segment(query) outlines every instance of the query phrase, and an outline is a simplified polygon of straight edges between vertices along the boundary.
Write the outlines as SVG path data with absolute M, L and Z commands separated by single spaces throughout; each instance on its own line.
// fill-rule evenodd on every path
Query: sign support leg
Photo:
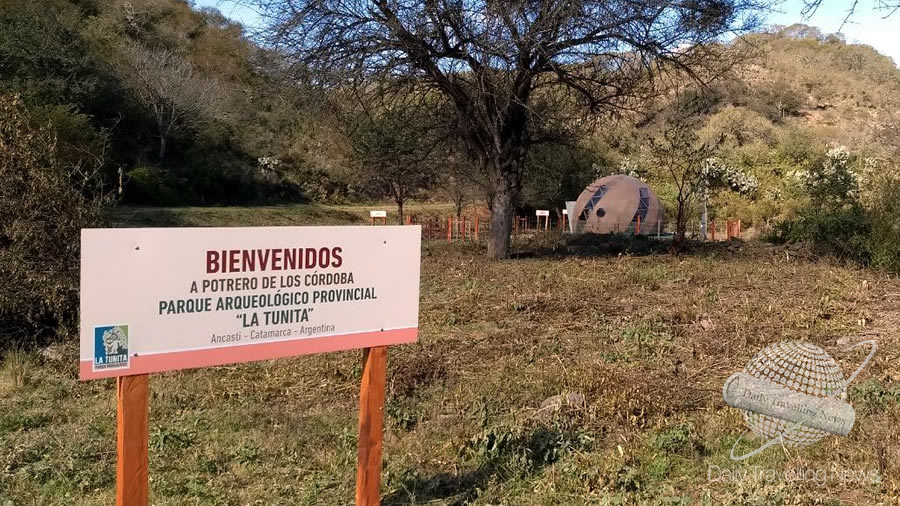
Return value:
M 383 415 L 385 396 L 387 346 L 367 348 L 363 350 L 363 370 L 360 394 L 360 401 L 356 506 L 375 506 L 380 504 L 380 478 L 382 462 L 383 436 Z
M 149 468 L 148 448 L 149 428 L 148 424 L 149 388 L 148 374 L 121 376 L 117 379 L 117 506 L 147 506 L 149 502 Z

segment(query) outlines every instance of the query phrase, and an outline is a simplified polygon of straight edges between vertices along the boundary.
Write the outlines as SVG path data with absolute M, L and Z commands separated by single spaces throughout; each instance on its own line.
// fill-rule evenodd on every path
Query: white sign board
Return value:
M 562 212 L 563 215 L 568 215 L 568 211 L 567 209 L 563 209 Z
M 549 210 L 536 210 L 536 216 L 540 217 L 544 216 L 545 217 L 549 217 Z
M 370 217 L 373 218 L 386 218 L 387 216 L 387 212 L 385 211 L 370 211 Z
M 309 227 L 84 229 L 81 236 L 81 274 L 80 377 L 84 379 L 138 374 L 411 342 L 417 339 L 421 228 L 417 226 L 388 226 L 384 227 Z

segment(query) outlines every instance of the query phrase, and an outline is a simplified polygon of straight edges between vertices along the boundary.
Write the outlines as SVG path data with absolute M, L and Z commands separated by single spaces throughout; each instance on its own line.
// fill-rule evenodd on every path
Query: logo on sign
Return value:
M 94 359 L 93 366 L 94 370 L 106 369 L 125 368 L 129 367 L 129 359 L 128 348 L 129 342 L 128 329 L 128 325 L 113 325 L 109 326 L 98 326 L 94 328 Z

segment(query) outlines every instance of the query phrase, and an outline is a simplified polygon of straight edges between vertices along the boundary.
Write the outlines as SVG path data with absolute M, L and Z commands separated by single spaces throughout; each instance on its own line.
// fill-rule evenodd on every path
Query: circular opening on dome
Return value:
M 605 216 L 605 210 L 602 208 L 597 208 L 596 212 L 596 216 L 601 218 Z

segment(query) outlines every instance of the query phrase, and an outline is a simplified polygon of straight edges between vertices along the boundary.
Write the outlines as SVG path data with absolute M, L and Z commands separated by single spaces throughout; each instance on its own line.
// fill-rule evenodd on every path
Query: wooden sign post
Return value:
M 358 506 L 379 504 L 387 346 L 415 342 L 418 334 L 419 277 L 422 228 L 414 226 L 388 226 L 380 227 L 293 227 L 126 229 L 82 229 L 80 379 L 117 378 L 117 506 L 147 506 L 149 502 L 149 377 L 151 373 L 363 348 L 363 372 L 360 394 L 358 468 L 356 499 Z
M 372 506 L 380 504 L 380 481 L 383 445 L 383 414 L 385 398 L 387 347 L 365 348 L 363 354 L 363 370 L 360 397 L 357 479 L 356 490 L 356 506 Z
M 149 456 L 148 451 L 149 429 L 148 415 L 149 409 L 149 379 L 147 373 L 130 376 L 119 376 L 117 380 L 117 506 L 147 506 L 149 502 Z

